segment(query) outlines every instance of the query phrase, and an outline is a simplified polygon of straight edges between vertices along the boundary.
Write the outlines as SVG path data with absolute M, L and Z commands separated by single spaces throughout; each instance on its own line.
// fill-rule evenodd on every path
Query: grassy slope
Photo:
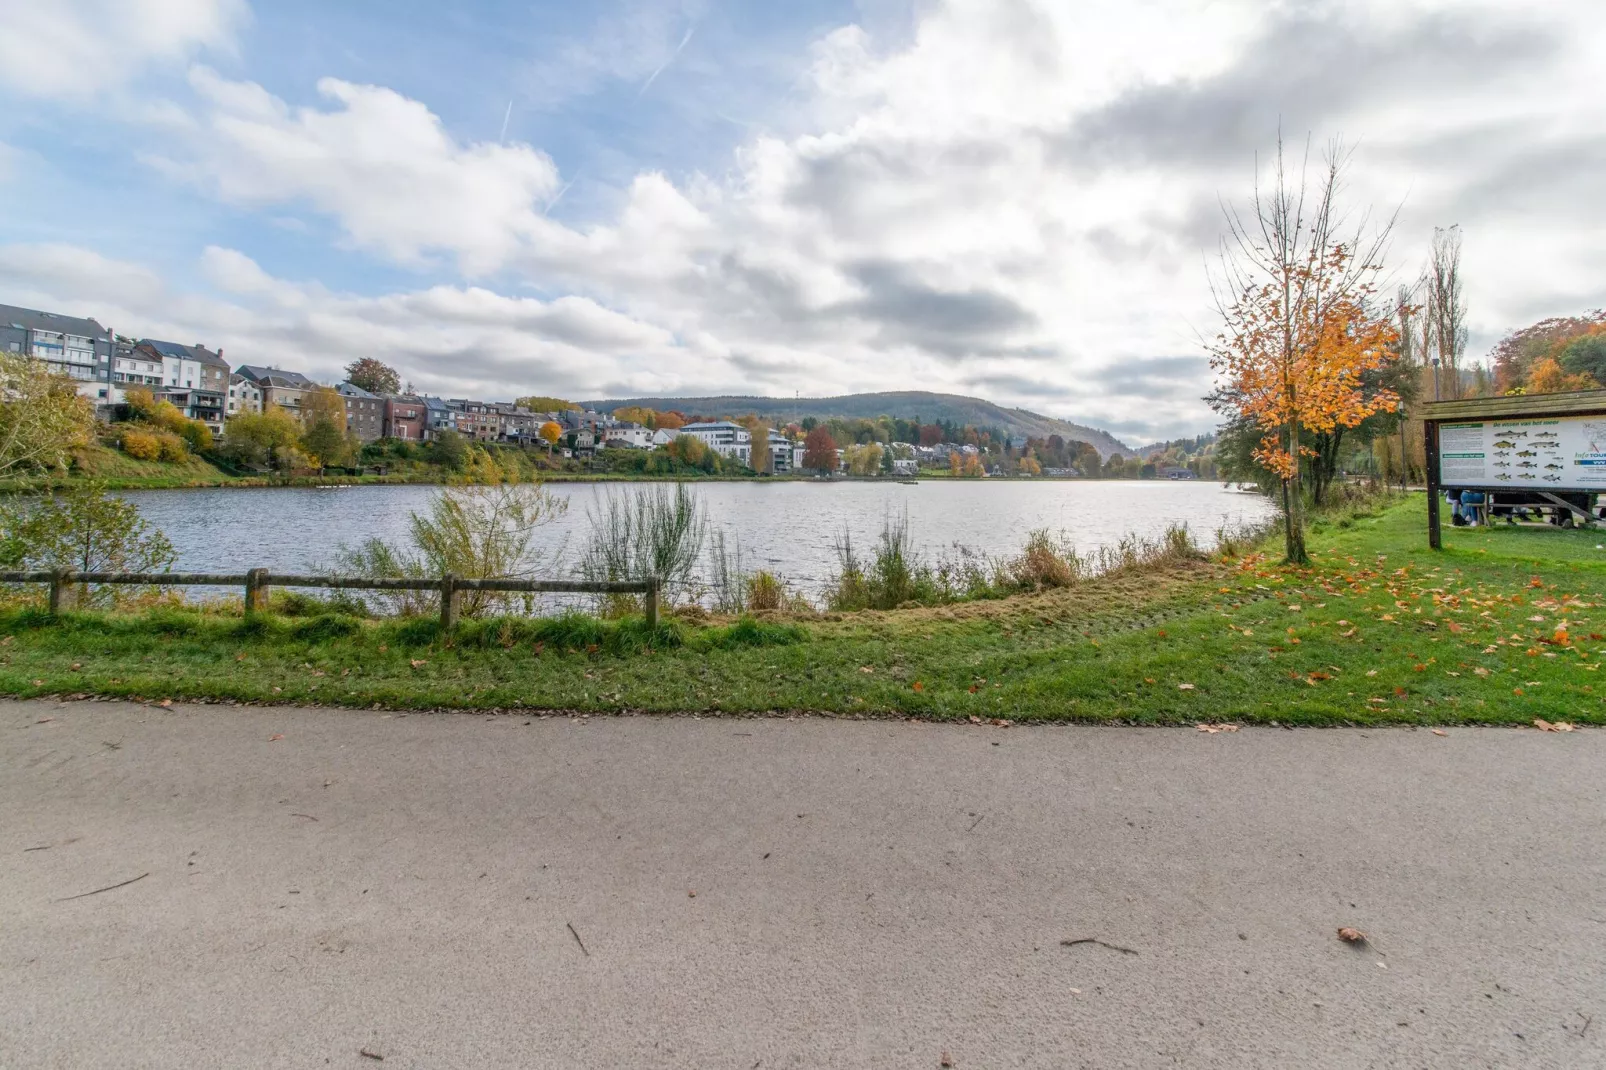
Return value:
M 723 711 L 812 710 L 845 714 L 1158 722 L 1234 720 L 1316 724 L 1377 723 L 1527 722 L 1536 717 L 1606 724 L 1606 687 L 1594 670 L 1606 647 L 1606 551 L 1596 550 L 1598 535 L 1549 529 L 1447 531 L 1447 552 L 1426 551 L 1422 499 L 1418 496 L 1382 515 L 1313 532 L 1314 568 L 1299 572 L 1256 560 L 1099 580 L 1072 591 L 937 609 L 849 615 L 807 623 L 808 641 L 795 645 L 680 649 L 622 656 L 575 654 L 506 634 L 511 646 L 465 638 L 448 648 L 426 628 L 368 625 L 354 636 L 312 642 L 280 624 L 266 637 L 241 636 L 238 621 L 187 614 L 169 618 L 167 634 L 142 618 L 93 616 L 41 627 L 14 613 L 0 622 L 0 692 L 23 695 L 56 692 L 420 707 L 526 707 L 593 710 Z

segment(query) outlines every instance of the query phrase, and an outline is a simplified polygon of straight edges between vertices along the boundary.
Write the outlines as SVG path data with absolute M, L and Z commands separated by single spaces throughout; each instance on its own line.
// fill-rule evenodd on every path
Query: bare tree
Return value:
M 1448 376 L 1448 391 L 1451 398 L 1459 398 L 1463 392 L 1460 369 L 1468 338 L 1464 289 L 1460 273 L 1462 236 L 1459 224 L 1446 228 L 1435 228 L 1426 283 L 1428 291 L 1427 313 L 1431 327 L 1433 343 L 1441 362 L 1443 372 Z

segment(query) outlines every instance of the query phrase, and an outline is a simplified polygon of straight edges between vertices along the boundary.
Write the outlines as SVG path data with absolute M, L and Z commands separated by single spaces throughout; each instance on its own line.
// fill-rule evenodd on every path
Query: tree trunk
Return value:
M 1290 424 L 1292 475 L 1284 483 L 1286 563 L 1296 565 L 1308 565 L 1309 558 L 1304 539 L 1304 510 L 1302 496 L 1298 421 Z

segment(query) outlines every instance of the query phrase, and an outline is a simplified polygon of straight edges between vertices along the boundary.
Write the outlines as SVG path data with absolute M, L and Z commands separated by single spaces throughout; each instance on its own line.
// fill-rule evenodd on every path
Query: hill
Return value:
M 1105 431 L 1016 408 L 1007 408 L 979 398 L 920 391 L 902 391 L 791 399 L 752 396 L 662 397 L 597 400 L 582 403 L 588 408 L 602 413 L 623 407 L 645 407 L 657 410 L 675 410 L 687 414 L 730 416 L 753 414 L 778 423 L 800 420 L 808 415 L 820 418 L 870 419 L 883 415 L 904 419 L 1000 427 L 1013 434 L 1037 437 L 1056 435 L 1089 443 L 1106 459 L 1111 453 L 1132 454 L 1131 448 Z

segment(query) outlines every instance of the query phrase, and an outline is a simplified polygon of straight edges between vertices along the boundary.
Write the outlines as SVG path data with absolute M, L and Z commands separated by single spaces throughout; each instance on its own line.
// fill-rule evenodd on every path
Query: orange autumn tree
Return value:
M 1392 391 L 1368 385 L 1367 377 L 1392 361 L 1399 342 L 1391 310 L 1374 311 L 1390 225 L 1370 234 L 1366 217 L 1342 234 L 1344 214 L 1338 203 L 1348 155 L 1337 142 L 1330 148 L 1318 186 L 1310 190 L 1303 166 L 1297 179 L 1288 172 L 1280 139 L 1269 192 L 1257 187 L 1248 214 L 1227 210 L 1228 231 L 1213 289 L 1223 328 L 1210 348 L 1210 364 L 1221 379 L 1216 398 L 1239 421 L 1262 433 L 1253 457 L 1279 480 L 1287 562 L 1301 565 L 1309 561 L 1305 545 L 1302 458 L 1315 455 L 1303 436 L 1354 427 L 1373 413 L 1398 409 L 1399 399 Z

